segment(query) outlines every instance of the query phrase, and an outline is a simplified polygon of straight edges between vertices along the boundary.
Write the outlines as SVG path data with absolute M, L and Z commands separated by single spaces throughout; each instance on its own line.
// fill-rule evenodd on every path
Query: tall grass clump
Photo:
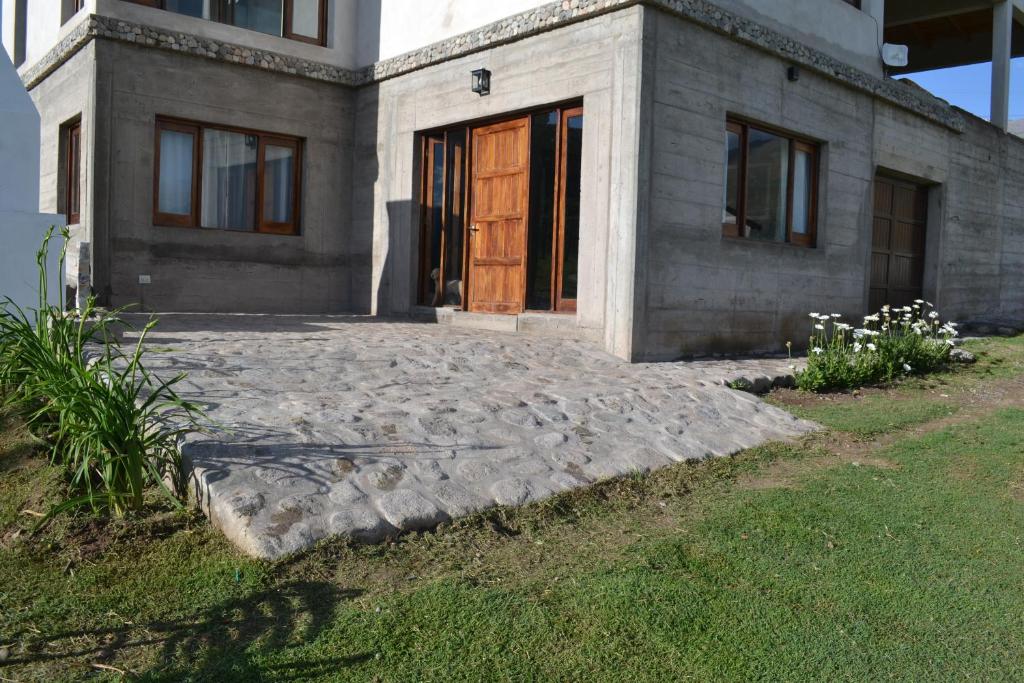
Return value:
M 884 305 L 880 312 L 863 318 L 863 327 L 857 328 L 843 322 L 840 315 L 811 313 L 812 331 L 809 342 L 807 369 L 796 374 L 797 387 L 816 392 L 848 389 L 871 384 L 889 383 L 903 376 L 933 372 L 946 366 L 957 332 L 955 323 L 943 322 L 931 304 L 919 299 L 913 305 L 896 308 Z
M 49 304 L 47 258 L 54 229 L 49 230 L 37 255 L 38 299 L 35 308 L 23 309 L 6 297 L 0 305 L 0 398 L 8 409 L 22 414 L 32 432 L 48 444 L 51 462 L 67 471 L 68 498 L 51 510 L 49 515 L 81 507 L 121 514 L 142 508 L 146 489 L 156 487 L 176 502 L 181 489 L 181 466 L 178 443 L 181 436 L 198 428 L 199 408 L 177 395 L 173 387 L 185 377 L 184 373 L 164 381 L 143 367 L 144 339 L 157 322 L 153 318 L 142 331 L 135 346 L 124 352 L 117 340 L 116 327 L 127 325 L 119 316 L 123 309 L 107 312 L 99 310 L 91 297 L 82 312 L 65 312 L 63 291 L 57 296 L 58 305 Z M 60 262 L 62 271 L 68 234 L 65 230 Z

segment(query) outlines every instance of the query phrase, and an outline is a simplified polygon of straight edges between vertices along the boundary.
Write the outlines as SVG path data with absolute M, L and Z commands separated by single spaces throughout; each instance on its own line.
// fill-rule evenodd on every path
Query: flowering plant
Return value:
M 877 313 L 864 317 L 862 327 L 856 328 L 841 321 L 840 315 L 811 313 L 812 327 L 809 345 L 807 369 L 797 374 L 797 385 L 801 388 L 817 392 L 850 388 L 867 384 L 891 382 L 901 376 L 931 372 L 946 364 L 957 333 L 957 324 L 943 321 L 930 303 L 919 299 L 913 305 L 896 308 L 886 305 Z

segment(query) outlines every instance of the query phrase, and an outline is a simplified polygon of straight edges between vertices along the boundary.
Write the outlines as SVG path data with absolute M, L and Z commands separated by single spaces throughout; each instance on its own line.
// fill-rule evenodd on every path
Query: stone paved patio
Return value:
M 768 440 L 792 437 L 815 428 L 745 393 L 731 390 L 722 383 L 741 377 L 763 382 L 790 373 L 784 360 L 709 361 L 651 364 L 626 364 L 587 343 L 367 318 L 222 315 L 165 315 L 151 337 L 149 364 L 159 371 L 188 371 L 182 393 L 207 405 L 210 417 L 223 429 L 214 435 L 193 435 L 183 447 L 204 511 L 245 553 L 275 559 L 337 534 L 372 542 L 405 530 L 421 529 L 495 505 L 520 505 L 604 478 L 666 466 L 684 460 L 726 455 Z

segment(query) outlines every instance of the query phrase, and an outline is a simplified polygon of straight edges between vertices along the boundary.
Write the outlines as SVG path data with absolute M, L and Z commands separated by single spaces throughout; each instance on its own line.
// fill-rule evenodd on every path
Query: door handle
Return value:
M 478 229 L 475 224 L 471 224 L 467 229 L 471 232 L 475 232 L 479 231 L 479 227 Z

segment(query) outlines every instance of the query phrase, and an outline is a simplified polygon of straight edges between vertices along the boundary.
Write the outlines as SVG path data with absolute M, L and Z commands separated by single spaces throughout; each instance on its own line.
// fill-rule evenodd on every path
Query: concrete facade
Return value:
M 584 106 L 579 308 L 570 325 L 523 317 L 510 330 L 545 329 L 602 341 L 605 350 L 629 360 L 663 360 L 707 352 L 773 352 L 806 339 L 808 310 L 862 315 L 868 303 L 874 177 L 880 171 L 930 186 L 924 290 L 945 315 L 960 319 L 1024 320 L 1023 143 L 912 86 L 883 77 L 877 49 L 884 2 L 864 0 L 861 12 L 839 0 L 644 0 L 519 1 L 501 5 L 455 1 L 426 5 L 405 0 L 342 0 L 330 3 L 327 47 L 309 45 L 116 0 L 92 0 L 50 37 L 50 50 L 33 50 L 19 70 L 44 118 L 40 205 L 46 211 L 62 211 L 62 130 L 68 121 L 81 117 L 83 142 L 82 224 L 75 233 L 93 242 L 94 288 L 108 304 L 136 303 L 153 310 L 417 315 L 419 132 L 577 100 Z M 155 117 L 164 115 L 303 138 L 302 234 L 294 236 L 154 226 L 152 216 Z M 818 238 L 814 248 L 722 237 L 721 228 L 726 116 L 738 116 L 821 144 Z M 483 98 L 469 91 L 469 71 L 480 66 L 493 72 L 491 94 Z M 786 77 L 790 65 L 802 67 L 798 81 Z M 5 21 L 14 0 L 4 0 Z

